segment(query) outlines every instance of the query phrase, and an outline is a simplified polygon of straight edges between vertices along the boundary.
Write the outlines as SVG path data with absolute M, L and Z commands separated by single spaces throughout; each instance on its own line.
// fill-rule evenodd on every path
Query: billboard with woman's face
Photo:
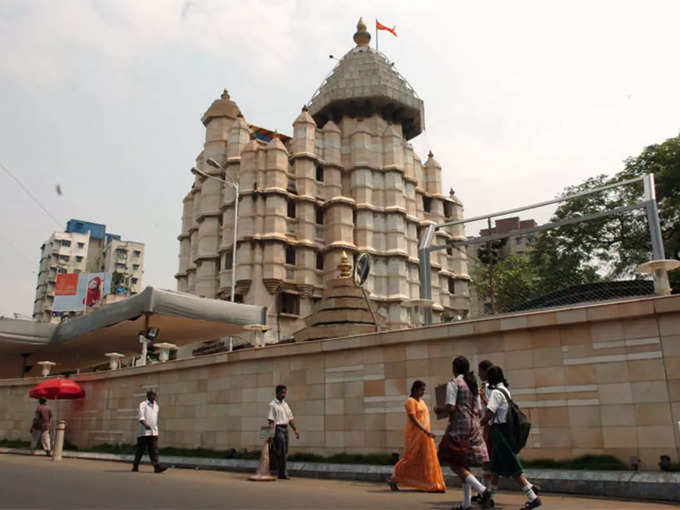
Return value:
M 111 281 L 112 273 L 108 272 L 106 273 L 65 273 L 57 275 L 55 290 L 55 296 L 52 311 L 57 312 L 82 311 L 99 303 L 103 297 L 111 292 Z

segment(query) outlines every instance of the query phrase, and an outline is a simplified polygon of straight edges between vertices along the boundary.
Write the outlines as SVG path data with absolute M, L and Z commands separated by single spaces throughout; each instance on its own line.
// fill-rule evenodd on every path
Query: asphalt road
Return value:
M 301 509 L 327 509 L 331 508 L 364 509 L 408 509 L 447 510 L 460 502 L 461 490 L 455 488 L 442 495 L 407 491 L 393 492 L 381 484 L 299 478 L 286 481 L 264 482 L 249 482 L 245 474 L 181 469 L 170 469 L 162 474 L 153 474 L 151 466 L 142 466 L 139 473 L 131 473 L 129 465 L 113 462 L 67 459 L 59 463 L 42 456 L 20 456 L 4 454 L 0 456 L 0 509 L 114 509 Z M 670 509 L 670 505 L 544 495 L 542 508 L 599 510 Z M 523 497 L 519 493 L 502 492 L 496 497 L 500 509 L 518 509 L 524 503 Z

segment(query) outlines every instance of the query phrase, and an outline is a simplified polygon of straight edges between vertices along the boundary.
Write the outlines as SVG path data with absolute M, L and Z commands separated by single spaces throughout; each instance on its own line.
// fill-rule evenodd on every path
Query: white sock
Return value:
M 538 498 L 532 489 L 533 488 L 529 485 L 522 487 L 522 490 L 527 498 L 530 502 Z
M 463 500 L 462 507 L 467 508 L 471 507 L 471 492 L 472 492 L 470 487 L 469 484 L 465 483 L 463 485 Z
M 486 490 L 486 488 L 473 474 L 469 474 L 466 478 L 465 482 L 469 485 L 475 490 L 481 494 L 482 493 Z

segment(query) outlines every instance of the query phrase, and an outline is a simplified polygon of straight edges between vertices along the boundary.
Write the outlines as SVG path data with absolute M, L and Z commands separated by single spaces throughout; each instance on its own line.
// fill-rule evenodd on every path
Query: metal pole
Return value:
M 232 257 L 232 275 L 231 298 L 231 302 L 234 302 L 235 298 L 236 270 L 236 257 L 237 243 L 238 221 L 239 193 L 239 184 L 234 182 L 233 185 L 235 192 L 235 200 L 234 221 L 233 234 Z
M 376 40 L 376 52 L 379 52 L 379 48 L 378 31 L 379 33 L 377 26 L 377 18 L 376 20 L 375 28 Z
M 496 314 L 495 294 L 494 283 L 494 265 L 491 256 L 492 244 L 490 240 L 487 243 L 488 269 L 489 286 L 492 314 Z M 487 218 L 488 230 L 488 234 L 492 234 L 492 229 L 491 218 Z
M 653 260 L 661 260 L 665 259 L 665 254 L 662 235 L 657 207 L 654 177 L 652 173 L 643 175 L 644 196 L 646 203 L 645 208 L 648 221 L 648 225 L 652 246 Z
M 436 229 L 435 225 L 430 224 L 424 233 L 419 248 L 419 269 L 420 291 L 420 299 L 432 301 L 431 276 L 430 245 Z M 426 306 L 424 309 L 424 324 L 432 324 L 432 308 Z

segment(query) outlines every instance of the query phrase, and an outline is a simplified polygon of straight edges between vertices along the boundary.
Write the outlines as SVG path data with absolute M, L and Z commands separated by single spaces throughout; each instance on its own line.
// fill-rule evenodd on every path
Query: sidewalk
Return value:
M 540 485 L 543 491 L 549 492 L 626 499 L 669 501 L 680 502 L 680 473 L 654 472 L 557 470 L 528 469 L 525 473 L 528 479 Z M 393 466 L 288 462 L 289 472 L 294 476 L 313 478 L 383 482 L 392 474 Z M 173 457 L 165 456 L 160 459 L 166 465 L 182 468 L 254 473 L 260 461 L 254 460 L 186 457 Z M 68 458 L 123 462 L 132 463 L 133 455 L 68 451 L 64 451 L 62 457 Z M 0 454 L 33 455 L 31 450 L 0 448 Z M 460 485 L 456 476 L 445 475 L 447 486 L 454 487 Z M 507 479 L 500 486 L 505 489 L 515 488 Z

